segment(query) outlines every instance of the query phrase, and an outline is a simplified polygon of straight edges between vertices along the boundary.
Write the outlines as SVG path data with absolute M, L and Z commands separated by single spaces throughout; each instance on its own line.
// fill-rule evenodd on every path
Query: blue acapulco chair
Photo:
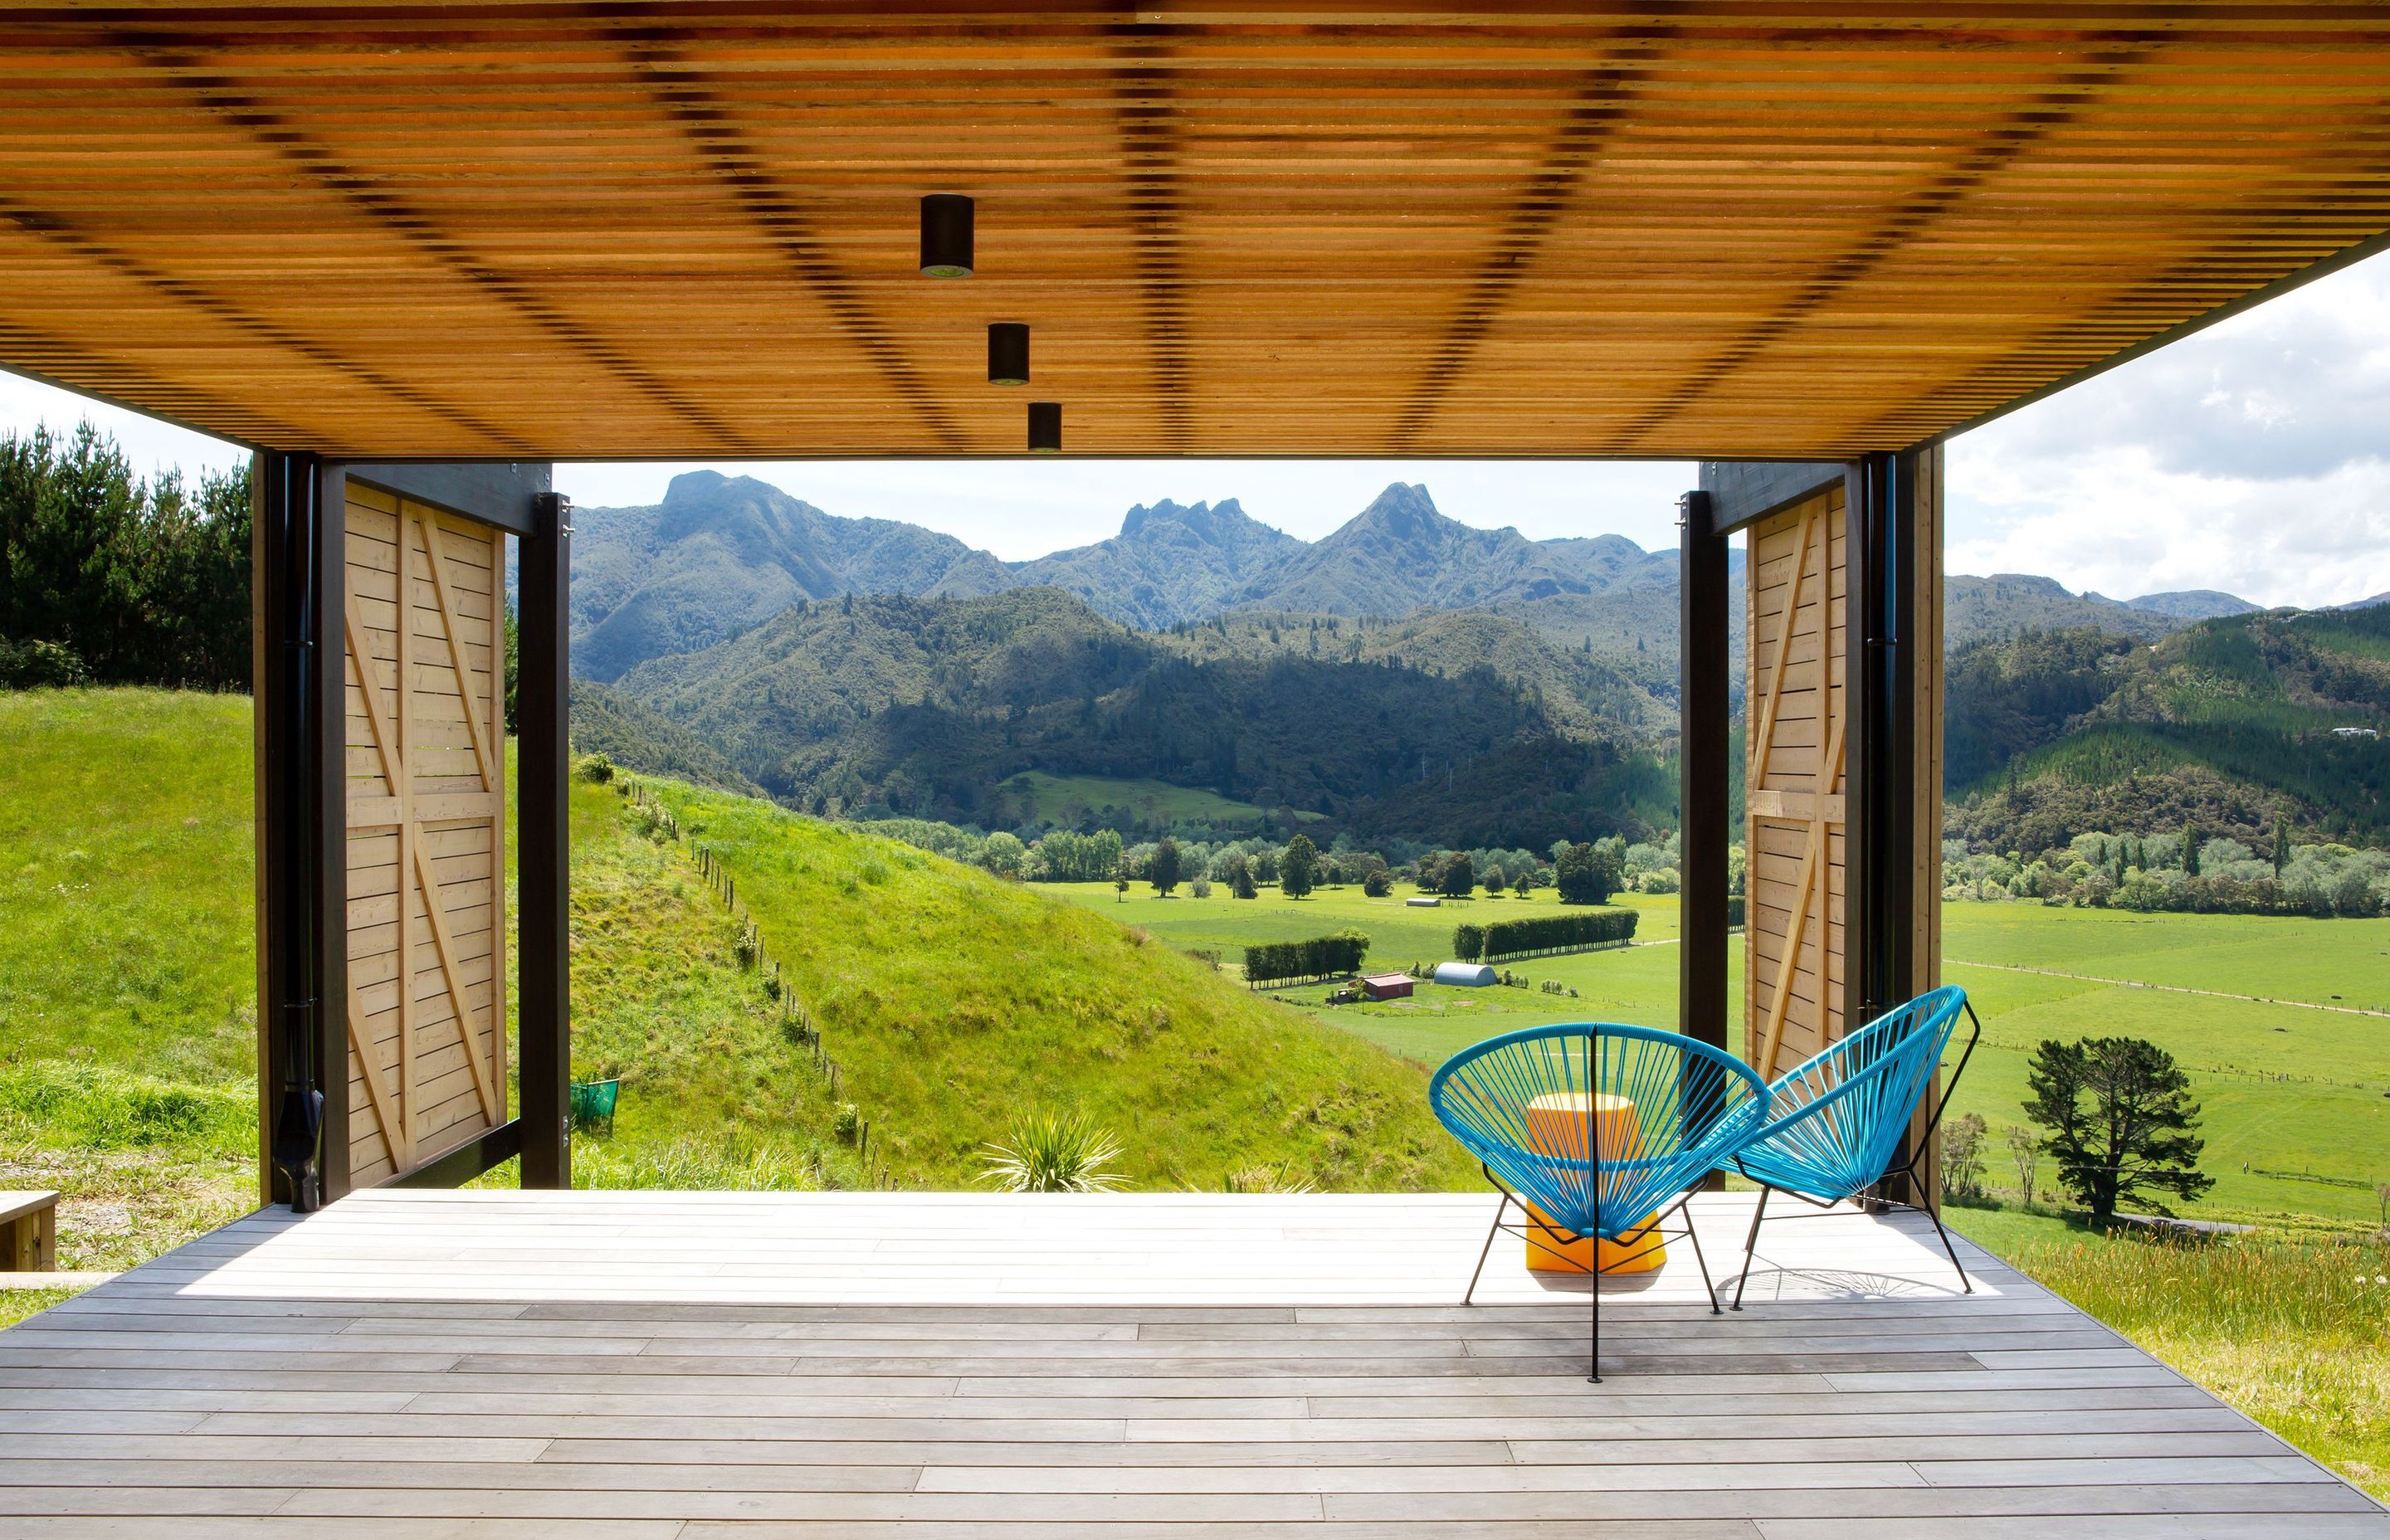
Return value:
M 1740 1174 L 1761 1186 L 1732 1308 L 1740 1310 L 1769 1197 L 1780 1191 L 1821 1211 L 1857 1197 L 1891 1205 L 1883 1190 L 1898 1176 L 1913 1200 L 1923 1178 L 1918 1167 L 1978 1040 L 1982 1027 L 1962 990 L 1946 985 L 1903 1004 L 1783 1074 L 1768 1086 L 1767 1120 L 1743 1147 L 1719 1161 L 1716 1169 Z M 1971 1035 L 1921 1138 L 1903 1153 L 1902 1143 L 1963 1012 L 1972 1025 Z M 1896 1205 L 1921 1209 L 1932 1222 L 1967 1293 L 1972 1287 L 1932 1204 L 1912 1202 Z
M 1764 1120 L 1767 1086 L 1748 1066 L 1723 1051 L 1677 1033 L 1607 1023 L 1577 1023 L 1525 1028 L 1463 1049 L 1436 1071 L 1428 1092 L 1434 1116 L 1473 1155 L 1502 1197 L 1463 1302 L 1470 1303 L 1496 1235 L 1509 1228 L 1547 1251 L 1562 1254 L 1537 1238 L 1537 1231 L 1618 1243 L 1638 1243 L 1675 1214 L 1692 1245 L 1715 1314 L 1718 1302 L 1684 1204 L 1713 1170 L 1752 1136 Z M 1596 1095 L 1631 1101 L 1635 1131 L 1623 1149 L 1606 1149 Z M 1600 1289 L 1592 1293 L 1588 1380 L 1600 1382 Z M 1518 1227 L 1503 1225 L 1513 1201 L 1523 1210 Z M 1528 1203 L 1551 1222 L 1548 1229 L 1524 1213 Z M 1531 1123 L 1529 1108 L 1547 1099 Z

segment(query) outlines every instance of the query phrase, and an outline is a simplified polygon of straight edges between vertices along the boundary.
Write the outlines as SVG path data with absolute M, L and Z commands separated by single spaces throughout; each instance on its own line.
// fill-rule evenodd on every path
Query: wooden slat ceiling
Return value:
M 1018 454 L 1027 397 L 1061 400 L 1073 453 L 1831 456 L 1914 443 L 2390 227 L 2390 4 L 2212 0 L 1831 5 L 1796 0 L 1293 7 L 706 3 L 10 5 L 0 10 L 0 362 L 257 444 L 400 457 Z M 915 274 L 916 198 L 943 189 L 978 198 L 980 276 L 940 282 Z M 1037 382 L 1025 392 L 983 383 L 985 321 L 1032 322 Z

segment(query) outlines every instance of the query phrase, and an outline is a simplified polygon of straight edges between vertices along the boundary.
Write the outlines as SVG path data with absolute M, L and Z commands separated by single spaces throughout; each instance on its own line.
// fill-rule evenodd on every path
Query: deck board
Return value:
M 1961 1247 L 1978 1292 L 1963 1295 L 1921 1219 L 1843 1213 L 1770 1230 L 1742 1312 L 1712 1316 L 1688 1245 L 1656 1276 L 1605 1284 L 1605 1382 L 1584 1381 L 1585 1281 L 1529 1275 L 1512 1240 L 1498 1244 L 1473 1307 L 1458 1303 L 1491 1208 L 1477 1197 L 1124 1195 L 1036 1200 L 983 1195 L 366 1192 L 307 1219 L 254 1215 L 0 1334 L 0 1532 L 13 1536 L 257 1537 L 319 1534 L 655 1540 L 832 1534 L 910 1539 L 1150 1534 L 1185 1540 L 1287 1527 L 1343 1539 L 1603 1534 L 1681 1540 L 1870 1540 L 1875 1536 L 2390 1536 L 2390 1513 L 2110 1331 L 1973 1248 Z M 1713 1268 L 1732 1266 L 1750 1200 L 1717 1194 L 1696 1206 Z

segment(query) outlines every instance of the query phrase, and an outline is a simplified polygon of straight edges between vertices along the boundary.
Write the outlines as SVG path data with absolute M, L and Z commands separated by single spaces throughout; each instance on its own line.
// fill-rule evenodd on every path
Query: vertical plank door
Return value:
M 1841 1038 L 1844 1023 L 1846 764 L 1848 761 L 1845 627 L 1847 569 L 1844 489 L 1838 485 L 1750 527 L 1746 569 L 1748 746 L 1746 793 L 1745 1051 L 1749 1063 L 1768 1078 Z
M 351 1168 L 357 1187 L 391 1180 L 507 1121 L 505 943 L 503 533 L 353 482 L 347 489 L 348 844 Z

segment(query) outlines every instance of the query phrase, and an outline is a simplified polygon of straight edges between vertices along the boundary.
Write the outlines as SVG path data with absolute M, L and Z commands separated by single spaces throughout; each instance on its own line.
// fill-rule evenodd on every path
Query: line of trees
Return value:
M 247 469 L 187 481 L 176 471 L 142 480 L 113 440 L 85 424 L 65 436 L 40 428 L 29 435 L 0 435 L 0 687 L 96 683 L 245 691 L 251 682 L 250 490 Z
M 1306 982 L 1356 973 L 1369 945 L 1369 938 L 1361 931 L 1348 929 L 1336 934 L 1291 943 L 1257 943 L 1244 948 L 1244 971 L 1249 986 Z
M 2142 835 L 2091 831 L 2037 854 L 1970 852 L 1962 841 L 1945 841 L 1944 894 L 1947 899 L 1985 901 L 2026 900 L 2051 905 L 2119 908 L 2143 912 L 2203 912 L 2371 918 L 2390 909 L 2390 853 L 2331 843 L 2293 843 L 2286 823 L 2279 818 L 2261 849 L 2229 837 L 2204 835 L 2199 829 Z
M 1639 921 L 1639 910 L 1612 909 L 1595 913 L 1553 915 L 1480 925 L 1464 923 L 1454 930 L 1454 953 L 1459 960 L 1494 962 L 1531 956 L 1554 955 L 1631 942 Z

